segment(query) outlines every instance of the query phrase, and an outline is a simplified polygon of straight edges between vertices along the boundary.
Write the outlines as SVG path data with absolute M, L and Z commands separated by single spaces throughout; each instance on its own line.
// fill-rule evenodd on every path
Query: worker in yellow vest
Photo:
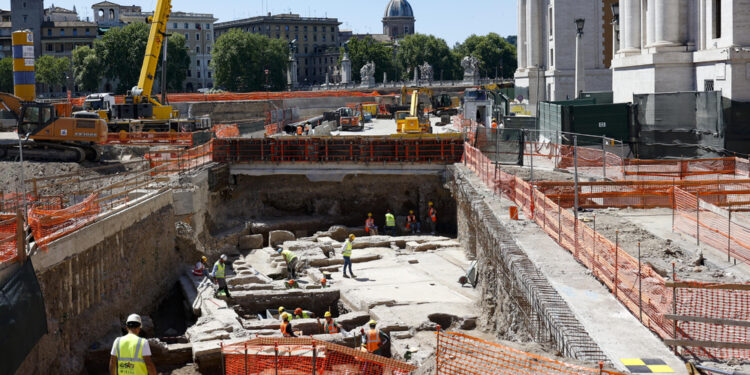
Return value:
M 386 209 L 385 220 L 385 233 L 386 235 L 395 236 L 396 234 L 396 220 L 390 209 Z
M 388 335 L 376 328 L 376 321 L 372 320 L 368 324 L 370 328 L 368 331 L 361 329 L 362 337 L 362 346 L 370 353 L 388 357 L 390 357 L 387 349 L 389 344 L 389 339 Z
M 353 274 L 351 258 L 352 253 L 353 243 L 355 239 L 355 234 L 350 234 L 348 239 L 345 242 L 342 247 L 342 255 L 344 260 L 343 273 L 343 278 L 349 278 L 346 271 L 348 266 L 352 278 L 357 277 Z
M 218 283 L 218 288 L 215 297 L 218 297 L 220 292 L 223 290 L 228 298 L 231 298 L 226 281 L 226 264 L 227 256 L 223 253 L 215 263 L 213 269 L 211 273 L 211 277 Z
M 127 335 L 117 338 L 113 344 L 110 357 L 109 368 L 110 375 L 157 375 L 156 367 L 151 358 L 151 352 L 149 344 L 147 340 L 138 336 L 140 332 L 142 321 L 140 316 L 136 314 L 132 314 L 126 319 Z
M 285 260 L 290 277 L 292 280 L 296 279 L 296 271 L 298 260 L 297 255 L 291 251 L 280 248 L 278 248 L 277 253 L 281 254 Z
M 320 319 L 318 319 L 318 323 L 321 327 L 323 331 L 323 334 L 334 334 L 339 333 L 343 330 L 340 325 L 332 319 L 332 315 L 330 311 L 327 311 L 324 315 L 325 323 L 321 324 Z
M 292 319 L 308 319 L 315 318 L 315 314 L 313 312 L 306 310 L 301 309 L 303 308 L 296 308 L 294 312 L 294 317 L 293 315 Z

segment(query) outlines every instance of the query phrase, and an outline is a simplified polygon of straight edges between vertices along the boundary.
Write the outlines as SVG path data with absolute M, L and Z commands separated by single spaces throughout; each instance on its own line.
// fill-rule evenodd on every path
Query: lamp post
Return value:
M 619 3 L 612 3 L 611 7 L 613 18 L 612 24 L 613 30 L 613 46 L 612 55 L 614 55 L 619 49 Z
M 581 18 L 577 18 L 575 22 L 577 30 L 576 39 L 576 54 L 575 77 L 575 97 L 578 98 L 583 90 L 585 90 L 584 75 L 582 43 L 583 32 L 585 20 Z
M 394 43 L 393 48 L 393 58 L 395 71 L 394 82 L 398 82 L 399 77 L 398 73 L 398 69 L 397 54 L 399 46 L 399 42 L 397 39 Z

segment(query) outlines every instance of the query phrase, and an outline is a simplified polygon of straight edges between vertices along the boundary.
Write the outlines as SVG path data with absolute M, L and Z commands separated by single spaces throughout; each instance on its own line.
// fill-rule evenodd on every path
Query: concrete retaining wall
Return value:
M 50 244 L 48 251 L 35 254 L 32 258 L 45 300 L 49 331 L 37 344 L 18 371 L 19 374 L 80 374 L 83 370 L 84 354 L 91 344 L 108 332 L 118 329 L 130 313 L 147 314 L 150 307 L 155 305 L 176 282 L 181 256 L 175 249 L 175 226 L 171 192 L 164 192 L 143 200 L 139 203 L 77 231 Z

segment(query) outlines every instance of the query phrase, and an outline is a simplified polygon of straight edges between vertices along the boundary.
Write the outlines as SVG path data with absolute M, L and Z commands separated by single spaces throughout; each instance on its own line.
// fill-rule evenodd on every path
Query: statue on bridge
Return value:
M 477 84 L 479 77 L 478 70 L 478 60 L 473 56 L 465 56 L 461 62 L 461 66 L 464 70 L 464 83 Z
M 432 82 L 434 75 L 433 68 L 429 63 L 425 61 L 419 68 L 420 72 L 420 80 L 428 82 Z
M 373 87 L 375 84 L 375 77 L 374 79 L 375 71 L 375 62 L 371 61 L 361 67 L 360 71 L 361 79 L 361 85 L 364 87 Z

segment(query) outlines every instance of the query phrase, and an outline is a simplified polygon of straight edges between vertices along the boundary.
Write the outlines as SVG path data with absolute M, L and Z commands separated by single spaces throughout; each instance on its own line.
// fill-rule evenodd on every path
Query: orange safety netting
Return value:
M 597 368 L 590 368 L 566 363 L 515 349 L 459 333 L 451 332 L 437 332 L 437 346 L 435 363 L 436 375 L 454 375 L 458 374 L 475 375 L 483 374 L 534 375 L 543 374 L 547 375 L 570 374 L 622 374 Z
M 733 285 L 714 284 L 695 282 L 683 282 L 688 286 L 675 288 L 676 299 L 675 314 L 689 319 L 701 321 L 680 320 L 676 322 L 676 340 L 705 341 L 728 344 L 746 344 L 750 341 L 750 317 L 747 313 L 750 309 L 750 289 L 738 289 Z M 687 351 L 700 358 L 719 359 L 730 359 L 734 358 L 747 360 L 750 356 L 750 349 L 730 348 L 716 348 L 685 345 Z
M 229 92 L 223 93 L 208 94 L 196 93 L 175 93 L 166 95 L 169 103 L 186 102 L 225 101 L 269 100 L 277 100 L 303 98 L 349 97 L 370 97 L 385 96 L 375 91 L 369 93 L 356 91 L 295 91 L 291 92 L 265 92 L 233 93 Z M 82 106 L 86 97 L 72 98 L 70 102 L 77 106 Z M 116 95 L 115 100 L 116 104 L 120 104 L 124 103 L 124 95 Z
M 383 374 L 404 375 L 414 371 L 417 367 L 403 362 L 354 349 L 348 347 L 310 338 L 279 338 L 256 338 L 243 343 L 222 346 L 222 358 L 226 375 L 270 375 L 274 374 L 295 375 L 317 374 L 324 375 L 379 375 Z
M 0 264 L 13 262 L 18 258 L 17 242 L 17 214 L 0 214 Z
M 213 126 L 213 130 L 217 138 L 235 138 L 240 136 L 239 128 L 237 124 L 219 124 Z
M 107 136 L 107 144 L 128 144 L 139 145 L 164 144 L 188 146 L 192 146 L 193 142 L 193 134 L 189 132 L 140 132 L 132 133 L 123 131 L 118 133 L 109 133 Z
M 625 160 L 624 170 L 624 174 L 627 179 L 657 179 L 662 180 L 670 178 L 683 179 L 691 179 L 726 178 L 726 175 L 742 175 L 737 169 L 738 165 L 739 158 L 731 157 L 726 158 L 696 159 L 662 160 L 651 160 L 631 159 Z M 747 176 L 747 169 L 743 175 Z
M 28 212 L 28 221 L 32 231 L 35 242 L 41 248 L 45 250 L 47 245 L 53 241 L 77 230 L 96 220 L 100 212 L 99 199 L 99 194 L 92 194 L 78 204 L 62 209 L 48 210 L 37 207 L 30 208 Z
M 213 149 L 214 139 L 204 144 L 185 150 L 161 150 L 149 151 L 145 156 L 152 170 L 151 175 L 168 175 L 193 169 L 209 163 L 213 161 Z

